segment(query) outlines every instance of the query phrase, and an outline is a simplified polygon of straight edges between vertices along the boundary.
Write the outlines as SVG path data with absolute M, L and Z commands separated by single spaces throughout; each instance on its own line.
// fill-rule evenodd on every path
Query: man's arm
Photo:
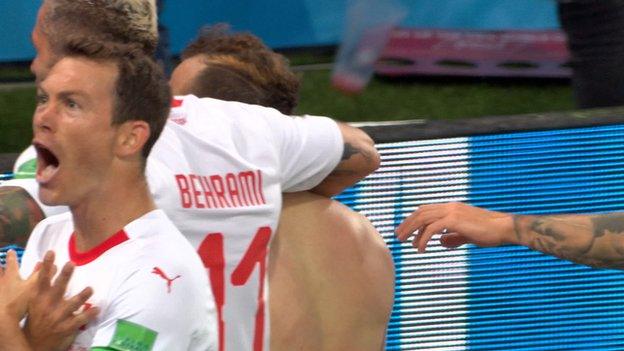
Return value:
M 523 245 L 550 255 L 595 267 L 624 269 L 624 213 L 618 213 L 603 215 L 575 215 L 531 216 L 515 215 L 485 210 L 461 203 L 451 203 L 447 204 L 423 205 L 408 217 L 397 229 L 398 238 L 405 241 L 413 232 L 417 232 L 412 244 L 422 252 L 434 234 L 445 232 L 440 239 L 443 246 L 455 247 L 468 243 L 486 247 L 508 244 Z
M 590 266 L 607 268 L 624 269 L 624 213 L 614 213 L 605 215 L 579 215 L 557 216 L 513 216 L 515 238 L 514 242 L 548 254 Z
M 25 247 L 28 237 L 35 225 L 45 217 L 35 200 L 22 188 L 14 186 L 2 186 L 0 189 L 0 246 L 4 246 L 14 244 Z
M 334 170 L 317 186 L 310 191 L 327 197 L 337 195 L 346 188 L 353 185 L 374 171 L 379 167 L 380 161 L 379 154 L 375 147 L 374 142 L 366 133 L 358 128 L 353 127 L 343 123 L 338 123 L 344 142 L 344 151 L 340 162 Z

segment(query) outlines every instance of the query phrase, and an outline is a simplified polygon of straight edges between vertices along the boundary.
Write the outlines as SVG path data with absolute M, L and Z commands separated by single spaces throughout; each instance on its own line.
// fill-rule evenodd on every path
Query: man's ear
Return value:
M 119 126 L 115 153 L 120 157 L 128 157 L 136 154 L 140 155 L 144 146 L 148 139 L 151 133 L 149 124 L 147 122 L 139 120 L 132 120 L 124 122 L 120 127 Z

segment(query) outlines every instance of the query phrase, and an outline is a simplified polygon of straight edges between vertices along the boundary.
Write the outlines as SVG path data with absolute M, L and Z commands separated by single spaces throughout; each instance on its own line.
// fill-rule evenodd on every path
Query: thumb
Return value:
M 465 244 L 469 242 L 467 238 L 457 233 L 449 233 L 444 235 L 440 238 L 440 242 L 442 246 L 449 248 L 455 248 Z

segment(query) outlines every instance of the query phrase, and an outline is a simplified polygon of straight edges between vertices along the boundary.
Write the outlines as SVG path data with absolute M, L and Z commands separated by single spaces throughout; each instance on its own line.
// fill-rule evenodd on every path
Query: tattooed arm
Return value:
M 352 127 L 343 123 L 339 123 L 344 142 L 344 148 L 343 155 L 340 162 L 331 174 L 316 187 L 310 191 L 325 196 L 331 196 L 336 195 L 346 188 L 354 184 L 374 171 L 379 167 L 380 158 L 373 141 L 367 134 L 358 128 Z
M 4 246 L 14 244 L 25 247 L 28 237 L 35 225 L 45 217 L 42 211 L 32 197 L 23 189 L 19 187 L 9 186 L 0 186 L 0 246 Z
M 595 267 L 624 269 L 624 212 L 604 215 L 521 216 L 485 210 L 461 203 L 422 205 L 413 213 L 406 218 L 396 231 L 399 239 L 405 241 L 416 231 L 412 244 L 423 252 L 433 235 L 445 231 L 441 238 L 442 246 L 455 247 L 468 243 L 484 247 L 512 244 L 523 245 L 550 255 Z
M 597 267 L 624 269 L 624 213 L 614 213 L 605 215 L 578 215 L 556 216 L 513 216 L 515 238 L 514 242 L 548 254 L 590 266 Z

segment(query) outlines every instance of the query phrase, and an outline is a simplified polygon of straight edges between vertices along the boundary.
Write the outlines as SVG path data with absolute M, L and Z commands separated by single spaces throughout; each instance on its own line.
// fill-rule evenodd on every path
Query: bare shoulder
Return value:
M 371 265 L 373 270 L 388 270 L 393 266 L 388 248 L 378 231 L 366 217 L 335 200 L 308 192 L 284 194 L 283 210 L 280 219 L 279 232 L 282 240 L 287 240 L 295 246 L 298 242 L 307 247 L 313 243 L 317 245 L 324 256 L 332 257 L 331 261 L 341 260 L 337 257 L 350 258 L 349 264 L 361 264 L 362 260 L 377 262 Z M 305 248 L 308 252 L 311 248 Z

